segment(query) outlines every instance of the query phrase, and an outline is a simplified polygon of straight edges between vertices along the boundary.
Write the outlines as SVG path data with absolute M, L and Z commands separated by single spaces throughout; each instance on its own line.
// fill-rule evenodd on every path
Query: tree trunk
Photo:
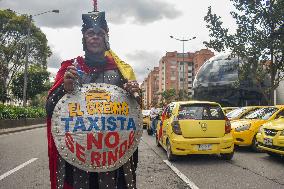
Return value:
M 0 94 L 1 92 L 0 97 L 0 99 L 3 104 L 6 102 L 7 98 L 7 85 L 8 71 L 7 67 L 6 67 L 3 65 L 1 65 L 0 68 L 0 88 L 1 86 Z
M 274 102 L 274 91 L 276 90 L 274 82 L 275 81 L 276 73 L 275 69 L 273 67 L 271 68 L 270 77 L 271 77 L 270 84 L 271 85 L 270 88 L 269 93 L 270 101 L 270 105 L 275 105 Z
M 271 51 L 271 55 L 270 59 L 271 57 L 270 72 L 270 88 L 269 92 L 270 100 L 270 105 L 275 105 L 274 102 L 274 94 L 275 86 L 274 84 L 276 73 L 277 70 L 275 69 L 274 62 L 274 50 L 272 45 L 274 44 L 271 44 L 270 53 Z M 273 33 L 274 29 L 272 26 L 272 31 Z

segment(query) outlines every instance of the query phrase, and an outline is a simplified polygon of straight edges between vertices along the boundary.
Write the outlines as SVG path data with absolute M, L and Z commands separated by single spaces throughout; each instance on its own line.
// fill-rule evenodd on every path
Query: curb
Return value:
M 2 135 L 14 133 L 24 131 L 35 129 L 39 128 L 46 127 L 46 124 L 37 124 L 39 125 L 35 125 L 20 127 L 5 129 L 0 129 L 0 135 Z

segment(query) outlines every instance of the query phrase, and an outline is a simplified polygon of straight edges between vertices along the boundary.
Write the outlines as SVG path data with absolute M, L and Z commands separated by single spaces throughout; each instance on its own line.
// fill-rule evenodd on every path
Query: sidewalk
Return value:
M 12 128 L 0 129 L 0 135 L 2 135 L 12 133 L 23 131 L 28 130 L 39 128 L 44 127 L 47 125 L 45 124 L 36 124 L 38 125 L 24 126 Z
M 173 172 L 153 150 L 142 138 L 142 139 L 139 145 L 139 159 L 137 171 L 137 188 L 140 189 L 188 189 L 189 187 Z

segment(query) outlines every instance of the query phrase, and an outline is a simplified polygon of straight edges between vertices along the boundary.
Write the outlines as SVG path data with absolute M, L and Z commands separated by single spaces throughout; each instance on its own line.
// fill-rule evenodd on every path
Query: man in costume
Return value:
M 136 150 L 132 157 L 122 166 L 116 170 L 107 172 L 102 172 L 98 173 L 94 172 L 86 172 L 70 164 L 60 156 L 55 145 L 51 130 L 51 120 L 54 109 L 58 101 L 67 93 L 73 93 L 76 82 L 83 83 L 105 83 L 117 86 L 123 88 L 135 97 L 140 104 L 141 104 L 139 96 L 140 89 L 132 69 L 129 65 L 120 60 L 110 49 L 108 39 L 108 28 L 104 12 L 93 12 L 91 13 L 82 15 L 83 25 L 82 24 L 83 44 L 83 48 L 85 52 L 85 57 L 78 57 L 74 59 L 65 61 L 61 65 L 61 67 L 57 74 L 53 87 L 50 89 L 47 101 L 46 108 L 48 117 L 47 120 L 47 126 L 48 148 L 50 175 L 51 189 L 63 188 L 64 189 L 75 189 L 79 188 L 88 189 L 103 189 L 108 188 L 112 189 L 117 188 L 121 189 L 136 188 L 136 172 L 138 157 L 138 150 Z

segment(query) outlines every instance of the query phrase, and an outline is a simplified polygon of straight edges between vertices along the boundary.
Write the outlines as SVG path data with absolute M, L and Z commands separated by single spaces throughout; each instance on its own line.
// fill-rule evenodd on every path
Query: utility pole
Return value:
M 27 83 L 28 77 L 27 79 L 28 65 L 29 47 L 29 44 L 30 34 L 32 18 L 32 16 L 31 14 L 28 18 L 28 27 L 27 32 L 26 49 L 25 59 L 24 76 L 24 81 L 23 98 L 23 106 L 26 107 L 27 99 Z
M 24 81 L 23 98 L 23 106 L 26 107 L 27 103 L 27 93 L 28 75 L 28 61 L 30 45 L 30 38 L 31 32 L 32 20 L 33 16 L 36 16 L 51 12 L 58 13 L 59 13 L 59 10 L 50 10 L 52 11 L 48 11 L 33 15 L 29 15 L 28 20 L 27 36 L 26 43 L 26 52 L 25 57 L 24 74 Z
M 184 99 L 185 94 L 184 96 L 185 89 L 185 85 L 184 87 L 185 81 L 185 67 L 184 69 L 185 65 L 185 61 L 184 58 L 185 60 L 184 51 L 184 42 L 185 42 L 183 37 L 182 41 L 183 47 L 183 80 L 182 95 L 182 100 L 184 100 Z
M 185 85 L 184 87 L 185 83 L 185 67 L 184 69 L 185 64 L 184 49 L 184 42 L 186 42 L 197 38 L 195 37 L 193 37 L 189 39 L 186 39 L 182 38 L 184 39 L 179 39 L 172 36 L 169 37 L 172 38 L 178 41 L 181 41 L 182 43 L 183 51 L 182 58 L 183 56 L 182 61 L 183 68 L 182 71 L 183 69 L 182 77 L 182 81 L 183 79 L 182 84 L 182 100 L 186 100 L 184 99 Z M 180 79 L 179 80 L 180 82 Z

